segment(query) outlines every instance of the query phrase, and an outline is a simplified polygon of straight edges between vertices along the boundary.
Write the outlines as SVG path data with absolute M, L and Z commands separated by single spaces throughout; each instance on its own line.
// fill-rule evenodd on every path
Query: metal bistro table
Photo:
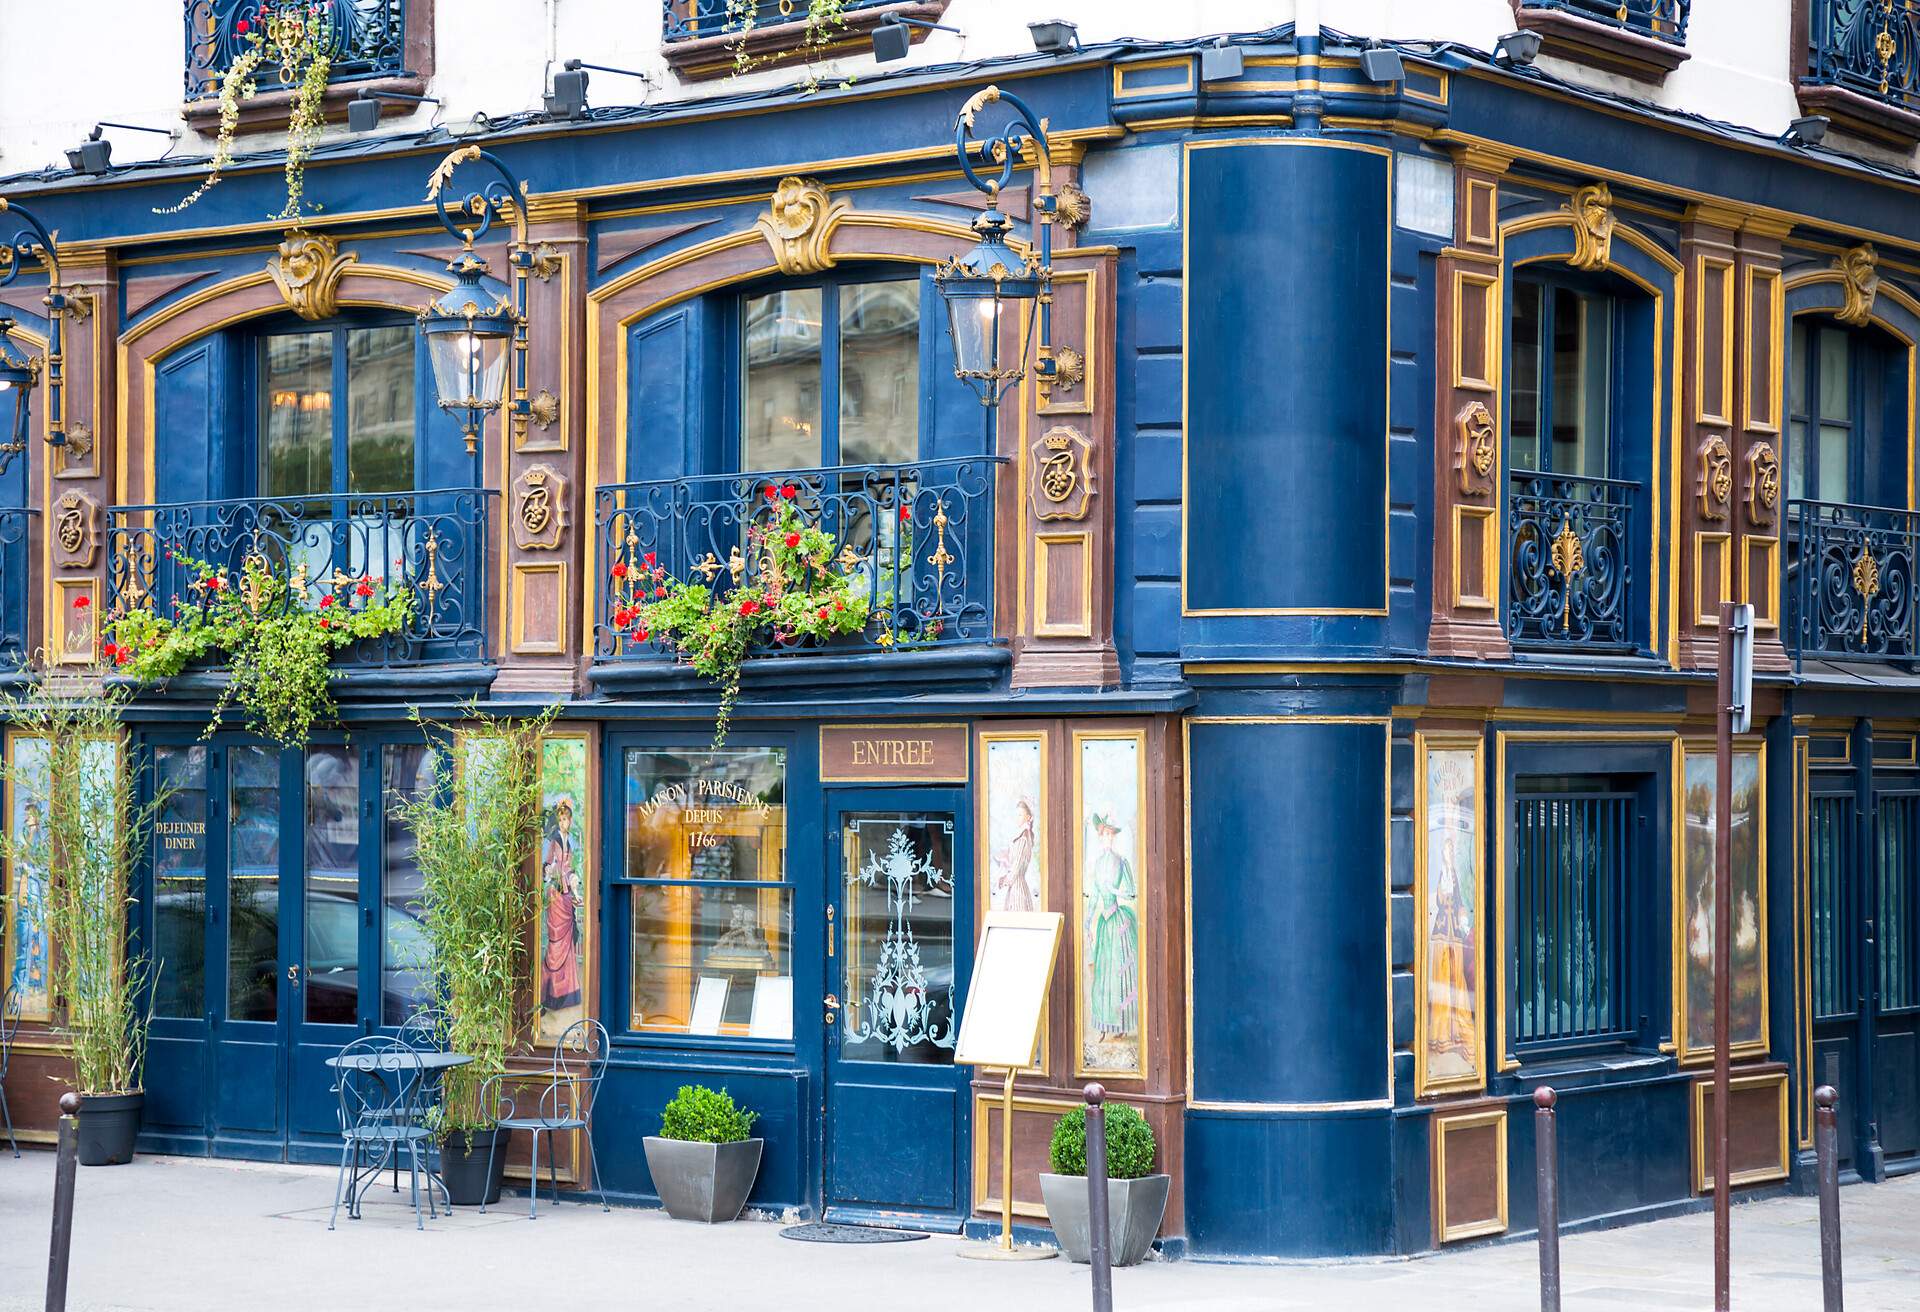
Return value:
M 424 1108 L 446 1072 L 472 1063 L 474 1059 L 471 1054 L 416 1050 L 422 1084 L 419 1105 Z M 350 1067 L 359 1071 L 379 1073 L 383 1070 L 383 1062 L 392 1060 L 388 1054 L 363 1053 L 347 1059 L 339 1055 L 325 1059 L 325 1066 L 335 1070 Z M 433 1154 L 429 1149 L 425 1165 L 429 1194 L 434 1186 L 438 1186 L 450 1209 L 452 1204 L 449 1190 L 434 1166 Z M 360 1197 L 364 1197 L 365 1187 L 359 1185 L 360 1176 L 357 1170 L 348 1192 L 350 1203 L 356 1198 L 354 1191 L 358 1187 Z M 389 1163 L 385 1159 L 366 1172 L 365 1178 L 371 1183 Z M 394 1189 L 398 1188 L 398 1158 L 390 1145 L 389 1152 L 396 1175 Z

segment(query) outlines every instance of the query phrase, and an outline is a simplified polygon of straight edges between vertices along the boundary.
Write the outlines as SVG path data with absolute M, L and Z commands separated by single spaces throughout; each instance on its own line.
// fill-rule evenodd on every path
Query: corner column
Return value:
M 1792 667 L 1782 632 L 1783 423 L 1785 310 L 1781 244 L 1791 225 L 1751 216 L 1744 221 L 1737 236 L 1738 318 L 1737 342 L 1739 447 L 1734 453 L 1736 473 L 1736 518 L 1740 534 L 1738 597 L 1755 607 L 1756 638 L 1754 656 L 1755 669 L 1783 671 Z
M 37 599 L 42 649 L 48 665 L 85 666 L 100 660 L 100 618 L 105 607 L 108 569 L 104 507 L 114 499 L 113 480 L 122 463 L 113 421 L 113 345 L 119 306 L 116 260 L 110 249 L 62 246 L 59 254 L 63 286 L 71 301 L 63 331 L 65 446 L 45 447 L 46 415 L 43 396 L 34 402 L 42 407 L 33 458 L 43 472 L 37 481 L 41 512 L 33 551 L 43 562 L 44 592 Z
M 1737 596 L 1738 524 L 1735 511 L 1736 371 L 1738 280 L 1735 241 L 1740 215 L 1697 204 L 1689 209 L 1681 229 L 1681 255 L 1690 302 L 1683 311 L 1682 395 L 1679 596 L 1680 607 L 1675 664 L 1683 668 L 1712 668 L 1716 662 L 1719 606 Z

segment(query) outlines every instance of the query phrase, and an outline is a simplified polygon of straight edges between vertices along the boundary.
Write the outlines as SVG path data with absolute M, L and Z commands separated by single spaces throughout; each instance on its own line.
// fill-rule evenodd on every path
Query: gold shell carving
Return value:
M 347 266 L 359 259 L 356 253 L 340 253 L 337 243 L 330 235 L 295 231 L 288 232 L 267 265 L 267 270 L 287 305 L 299 316 L 310 321 L 328 318 L 337 313 L 339 285 Z
M 1611 243 L 1615 225 L 1610 190 L 1603 182 L 1578 188 L 1564 208 L 1572 218 L 1574 250 L 1569 262 L 1574 268 L 1588 271 L 1603 269 L 1609 264 Z
M 1079 387 L 1085 378 L 1085 361 L 1080 352 L 1070 347 L 1061 347 L 1054 353 L 1055 363 L 1055 374 L 1052 385 L 1058 391 L 1071 391 Z
M 792 176 L 782 179 L 771 198 L 771 207 L 756 220 L 755 227 L 766 238 L 781 273 L 799 275 L 821 272 L 835 265 L 828 246 L 833 230 L 851 207 L 849 201 L 832 199 L 818 181 Z
M 559 400 L 551 391 L 542 389 L 529 403 L 529 413 L 535 424 L 543 430 L 550 429 L 557 420 L 559 412 Z
M 1834 266 L 1842 281 L 1843 304 L 1835 316 L 1843 322 L 1854 325 L 1864 325 L 1870 320 L 1876 299 L 1879 280 L 1876 269 L 1877 255 L 1872 245 L 1864 244 L 1850 249 L 1837 258 Z
M 1757 525 L 1770 525 L 1775 517 L 1779 496 L 1779 464 L 1777 455 L 1770 443 L 1759 441 L 1750 446 L 1747 455 L 1747 498 L 1750 518 Z
M 562 268 L 563 260 L 559 251 L 550 243 L 542 242 L 532 250 L 529 271 L 542 282 L 548 281 Z
M 1722 436 L 1713 434 L 1706 437 L 1698 446 L 1698 497 L 1701 517 L 1710 520 L 1721 520 L 1727 517 L 1733 482 L 1732 457 L 1728 445 Z
M 1089 221 L 1091 213 L 1091 202 L 1086 192 L 1074 183 L 1069 182 L 1062 186 L 1056 197 L 1056 220 L 1069 229 L 1079 230 Z
M 1471 400 L 1459 413 L 1456 419 L 1457 440 L 1455 460 L 1460 490 L 1465 495 L 1477 495 L 1486 491 L 1497 455 L 1494 420 L 1487 406 L 1479 400 Z

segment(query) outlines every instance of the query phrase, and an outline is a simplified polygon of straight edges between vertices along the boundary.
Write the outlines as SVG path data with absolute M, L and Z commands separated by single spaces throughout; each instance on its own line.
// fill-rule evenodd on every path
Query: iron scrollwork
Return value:
M 1515 470 L 1509 498 L 1508 529 L 1509 577 L 1506 634 L 1513 644 L 1546 647 L 1631 649 L 1632 645 L 1632 518 L 1640 484 L 1628 481 Z
M 267 0 L 185 0 L 185 87 L 189 100 L 216 95 L 227 71 L 248 47 L 249 35 L 262 29 L 266 17 L 296 4 L 303 9 L 316 4 L 324 10 L 330 82 L 405 74 L 406 0 Z M 271 60 L 259 68 L 255 80 L 264 90 L 286 87 Z
M 1920 536 L 1920 516 L 1910 511 L 1838 503 L 1799 501 L 1790 504 L 1794 546 L 1789 561 L 1789 625 L 1798 658 L 1910 661 L 1916 657 L 1916 541 Z
M 1808 77 L 1810 83 L 1832 85 L 1909 110 L 1920 109 L 1920 15 L 1904 0 L 1809 0 L 1807 17 Z

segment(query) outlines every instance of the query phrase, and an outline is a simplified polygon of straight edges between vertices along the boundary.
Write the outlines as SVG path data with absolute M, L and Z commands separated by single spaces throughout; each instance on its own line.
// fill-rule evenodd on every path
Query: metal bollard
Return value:
M 1558 1162 L 1555 1111 L 1557 1096 L 1553 1088 L 1544 1086 L 1534 1093 L 1536 1150 L 1538 1259 L 1540 1286 L 1540 1305 L 1543 1312 L 1561 1312 L 1561 1279 L 1559 1245 Z
M 1086 1128 L 1087 1177 L 1089 1193 L 1089 1237 L 1093 1312 L 1112 1312 L 1109 1203 L 1107 1177 L 1106 1130 L 1104 1112 L 1105 1089 L 1099 1082 L 1085 1085 L 1084 1095 L 1087 1105 Z
M 1823 1297 L 1823 1312 L 1842 1312 L 1843 1304 L 1836 1114 L 1837 1092 L 1831 1085 L 1823 1085 L 1815 1090 L 1815 1143 L 1817 1166 Z
M 60 1098 L 54 1198 L 47 1288 L 45 1312 L 65 1312 L 66 1305 L 77 1158 L 77 1116 L 80 1098 L 70 1091 Z

